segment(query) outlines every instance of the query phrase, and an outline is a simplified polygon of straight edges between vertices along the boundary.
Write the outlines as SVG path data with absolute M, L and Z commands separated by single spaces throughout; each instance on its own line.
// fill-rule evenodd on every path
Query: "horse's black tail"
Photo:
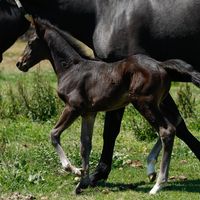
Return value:
M 179 82 L 191 82 L 197 86 L 198 87 L 200 87 L 200 73 L 194 70 L 192 66 L 185 62 L 181 60 L 175 59 L 171 59 L 173 60 L 168 60 L 164 62 L 161 64 L 163 68 L 167 71 L 172 81 Z

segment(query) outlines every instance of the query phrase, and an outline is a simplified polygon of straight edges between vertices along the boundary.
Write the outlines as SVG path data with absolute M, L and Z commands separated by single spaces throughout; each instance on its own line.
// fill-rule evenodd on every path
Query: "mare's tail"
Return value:
M 171 59 L 173 60 L 168 60 L 162 63 L 161 65 L 168 73 L 172 81 L 179 82 L 191 82 L 197 86 L 198 87 L 200 87 L 200 72 L 195 71 L 191 65 L 181 60 L 175 59 Z

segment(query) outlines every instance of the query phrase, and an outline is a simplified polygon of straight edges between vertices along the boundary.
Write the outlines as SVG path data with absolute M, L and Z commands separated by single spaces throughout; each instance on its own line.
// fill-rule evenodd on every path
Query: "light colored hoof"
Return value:
M 155 184 L 153 188 L 151 189 L 149 193 L 150 195 L 154 195 L 159 191 L 161 190 L 161 186 L 156 184 Z
M 154 172 L 150 174 L 148 174 L 148 177 L 150 182 L 154 182 L 156 179 L 157 174 L 158 173 Z
M 154 195 L 158 193 L 159 191 L 165 187 L 167 183 L 163 183 L 161 184 L 155 184 L 153 188 L 151 189 L 149 193 L 150 195 Z

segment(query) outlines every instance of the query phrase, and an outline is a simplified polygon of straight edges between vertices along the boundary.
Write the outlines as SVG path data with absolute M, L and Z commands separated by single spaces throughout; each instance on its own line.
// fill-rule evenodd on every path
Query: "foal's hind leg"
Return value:
M 76 189 L 76 194 L 80 193 L 82 191 L 80 190 L 86 188 L 90 185 L 89 172 L 89 158 L 92 146 L 92 140 L 93 130 L 96 114 L 97 113 L 91 113 L 86 116 L 82 117 L 82 121 L 81 138 L 81 148 L 82 166 L 82 174 L 80 182 L 77 186 Z
M 179 111 L 174 101 L 170 95 L 168 95 L 164 100 L 161 105 L 162 108 L 167 110 L 171 112 L 171 115 L 175 117 L 177 122 L 176 126 L 176 136 L 180 139 L 184 141 L 193 152 L 200 161 L 200 150 L 199 152 L 200 147 L 200 143 L 190 132 L 187 128 L 185 123 L 179 112 Z M 147 159 L 147 173 L 150 179 L 150 181 L 154 181 L 155 175 L 156 175 L 155 168 L 156 161 L 161 149 L 161 141 L 158 140 L 157 142 L 150 153 Z
M 167 96 L 160 105 L 160 110 L 161 112 L 165 117 L 170 124 L 172 124 L 176 131 L 177 131 L 177 125 L 178 127 L 182 119 L 178 110 L 175 103 L 169 93 Z M 155 194 L 159 189 L 159 182 L 160 176 L 159 178 L 158 176 L 157 182 L 153 189 L 150 192 L 151 194 Z M 159 176 L 161 175 L 161 179 L 166 180 L 167 180 L 168 176 L 168 171 L 164 171 L 164 172 L 162 175 L 160 172 Z M 164 165 L 169 165 L 170 160 L 165 160 L 169 163 L 164 163 Z M 161 138 L 163 146 L 164 146 L 164 140 L 162 140 L 162 135 Z
M 72 110 L 69 106 L 66 106 L 60 118 L 54 128 L 52 129 L 51 134 L 51 139 L 52 143 L 55 148 L 57 153 L 58 153 L 61 163 L 63 167 L 66 171 L 69 171 L 77 175 L 81 176 L 81 172 L 80 169 L 77 168 L 72 165 L 67 157 L 64 152 L 64 151 L 61 146 L 60 140 L 60 136 L 63 131 L 70 126 L 79 115 L 76 111 Z
M 134 105 L 138 110 L 148 121 L 155 129 L 159 131 L 159 133 L 161 140 L 163 148 L 163 153 L 160 166 L 160 171 L 156 183 L 150 192 L 150 194 L 154 194 L 161 190 L 167 181 L 168 175 L 169 167 L 171 156 L 173 145 L 174 138 L 175 134 L 175 128 L 170 119 L 169 116 L 159 110 L 155 102 L 150 103 L 139 101 L 134 103 Z
M 154 146 L 149 155 L 148 154 L 147 163 L 147 174 L 150 180 L 150 181 L 154 181 L 156 177 L 155 166 L 157 159 L 162 148 L 162 144 L 160 138 L 159 138 L 157 142 Z M 170 116 L 175 124 L 176 126 L 180 123 L 181 119 L 181 117 L 176 105 L 173 100 L 169 93 L 167 96 L 160 105 L 161 111 L 162 109 L 165 114 L 168 113 L 168 116 Z
M 171 161 L 171 155 L 173 147 L 173 143 L 175 134 L 175 127 L 171 124 L 169 122 L 167 126 L 161 126 L 159 132 L 161 138 L 163 149 L 163 153 L 161 162 L 160 166 L 160 170 L 156 183 L 152 189 L 151 188 L 150 194 L 155 194 L 163 188 L 167 182 L 169 169 L 170 159 Z

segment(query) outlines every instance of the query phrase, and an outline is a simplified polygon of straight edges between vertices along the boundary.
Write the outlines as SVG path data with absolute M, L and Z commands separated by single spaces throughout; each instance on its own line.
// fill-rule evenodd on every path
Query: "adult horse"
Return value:
M 0 28 L 1 26 L 0 33 L 0 63 L 2 60 L 2 54 L 15 42 L 17 38 L 23 34 L 28 28 L 30 23 L 24 18 L 24 13 L 19 11 L 19 9 L 14 1 L 6 1 L 0 0 Z
M 200 48 L 200 17 L 199 13 L 200 9 L 200 4 L 194 0 L 173 0 L 163 0 L 162 2 L 158 0 L 117 0 L 113 1 L 101 0 L 56 0 L 52 1 L 44 0 L 29 0 L 31 1 L 20 0 L 26 11 L 34 16 L 39 16 L 48 20 L 62 29 L 69 31 L 72 35 L 79 39 L 95 50 L 97 56 L 107 61 L 113 61 L 118 60 L 131 54 L 142 53 L 147 54 L 158 60 L 163 60 L 172 58 L 176 58 L 184 60 L 194 66 L 195 69 L 199 71 L 198 66 L 200 62 L 198 55 Z M 124 110 L 123 108 L 117 111 L 107 112 L 106 116 L 104 134 L 104 144 L 102 153 L 99 164 L 91 178 L 94 184 L 100 179 L 106 179 L 110 171 L 115 140 L 119 132 L 120 124 Z M 2 34 L 0 50 L 1 54 L 11 45 L 28 26 L 22 17 L 21 10 L 13 7 L 13 0 L 6 1 L 0 0 L 0 7 L 7 5 L 6 9 L 2 9 L 0 13 L 4 16 L 5 12 L 12 20 L 12 23 L 17 23 L 19 32 L 12 31 L 9 36 L 6 35 L 10 30 L 7 25 L 11 22 L 7 19 L 5 26 L 1 30 Z M 183 119 L 177 128 L 177 136 L 183 140 L 191 149 L 200 160 L 200 154 L 199 150 L 200 142 L 186 129 Z M 161 147 L 159 142 L 151 155 L 155 158 L 154 153 Z M 174 104 L 173 100 L 166 100 L 166 104 Z M 0 22 L 0 26 L 2 26 L 1 15 Z

